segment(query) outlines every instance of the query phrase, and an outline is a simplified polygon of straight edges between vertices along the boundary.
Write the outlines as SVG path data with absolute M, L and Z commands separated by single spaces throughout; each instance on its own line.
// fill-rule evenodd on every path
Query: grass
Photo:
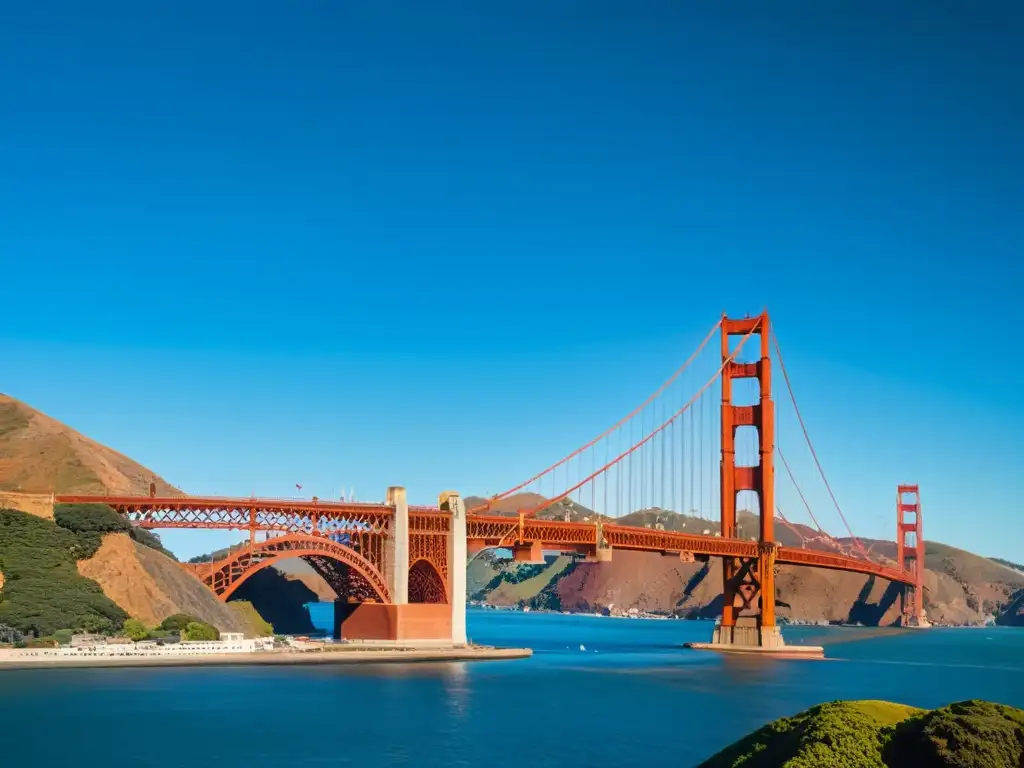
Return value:
M 906 766 L 925 768 L 1018 768 L 1024 764 L 1024 711 L 1003 705 L 979 701 L 960 702 L 930 711 L 884 701 L 832 701 L 769 724 L 740 740 L 703 763 L 700 768 L 895 768 Z

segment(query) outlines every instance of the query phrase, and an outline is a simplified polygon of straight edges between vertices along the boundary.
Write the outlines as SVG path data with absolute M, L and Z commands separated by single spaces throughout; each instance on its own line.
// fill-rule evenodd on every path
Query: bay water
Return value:
M 712 623 L 472 610 L 467 618 L 470 636 L 476 643 L 534 648 L 534 657 L 518 661 L 376 665 L 29 670 L 0 672 L 0 731 L 4 736 L 4 765 L 117 765 L 162 768 L 177 765 L 259 768 L 293 766 L 591 766 L 598 765 L 693 766 L 742 735 L 774 719 L 834 699 L 885 699 L 928 708 L 974 697 L 1024 707 L 1024 630 L 1004 628 L 905 630 L 866 628 L 786 627 L 786 642 L 825 645 L 827 659 L 818 661 L 725 656 L 681 649 L 682 642 L 710 639 Z

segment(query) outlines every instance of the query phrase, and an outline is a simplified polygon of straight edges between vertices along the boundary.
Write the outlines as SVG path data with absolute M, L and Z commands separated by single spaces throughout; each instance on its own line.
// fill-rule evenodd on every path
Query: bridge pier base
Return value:
M 466 565 L 467 561 L 466 512 L 464 502 L 456 493 L 445 493 L 440 506 L 451 515 L 445 546 L 446 569 L 439 565 L 439 571 L 447 570 L 447 592 L 442 595 L 432 595 L 433 602 L 410 602 L 410 573 L 409 510 L 404 488 L 395 486 L 388 489 L 387 504 L 394 508 L 394 521 L 384 551 L 385 569 L 391 603 L 335 601 L 334 637 L 338 639 L 379 643 L 406 643 L 461 647 L 466 645 Z M 424 600 L 424 593 L 420 589 L 412 599 Z
M 540 541 L 527 544 L 513 546 L 513 561 L 524 564 L 541 564 L 545 563 L 542 545 Z
M 713 632 L 712 642 L 708 643 L 687 643 L 685 647 L 697 650 L 708 650 L 729 653 L 747 653 L 777 655 L 791 657 L 802 657 L 819 658 L 824 655 L 824 649 L 819 646 L 794 646 L 786 645 L 781 630 L 777 625 L 765 626 L 761 624 L 761 618 L 757 616 L 744 616 L 736 619 L 735 625 L 717 624 Z
M 338 599 L 335 603 L 334 638 L 355 641 L 388 642 L 428 642 L 432 645 L 447 645 L 451 642 L 452 625 L 449 605 L 421 603 L 415 604 L 351 603 Z
M 609 547 L 602 547 L 598 546 L 592 553 L 588 553 L 584 558 L 584 562 L 591 563 L 605 563 L 612 561 L 613 548 Z

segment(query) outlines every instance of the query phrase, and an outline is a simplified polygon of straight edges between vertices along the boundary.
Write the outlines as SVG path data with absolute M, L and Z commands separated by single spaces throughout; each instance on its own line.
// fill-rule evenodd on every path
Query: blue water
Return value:
M 480 643 L 533 646 L 532 659 L 506 662 L 330 667 L 248 667 L 104 670 L 0 671 L 0 710 L 5 765 L 80 765 L 265 767 L 342 765 L 361 766 L 590 766 L 599 765 L 692 766 L 736 738 L 772 719 L 836 698 L 884 698 L 929 708 L 965 698 L 984 698 L 1024 708 L 1024 629 L 906 630 L 787 628 L 787 641 L 825 644 L 828 661 L 796 661 L 719 656 L 678 649 L 683 641 L 708 639 L 710 622 L 631 620 L 472 610 L 468 619 L 471 638 Z

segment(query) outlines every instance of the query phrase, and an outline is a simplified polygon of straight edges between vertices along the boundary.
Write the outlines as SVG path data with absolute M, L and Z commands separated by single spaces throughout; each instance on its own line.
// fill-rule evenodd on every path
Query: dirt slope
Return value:
M 159 495 L 181 495 L 179 491 L 150 470 L 125 456 L 85 436 L 21 402 L 0 393 L 0 489 L 32 493 L 82 493 L 139 495 L 148 494 L 150 481 L 155 483 Z
M 123 533 L 105 535 L 101 548 L 91 559 L 78 562 L 78 569 L 81 574 L 98 582 L 105 594 L 132 616 L 139 619 L 148 626 L 155 626 L 170 615 L 184 613 L 198 617 L 224 631 L 248 632 L 250 628 L 234 610 L 218 600 L 206 586 L 168 557 L 157 551 L 139 544 Z

